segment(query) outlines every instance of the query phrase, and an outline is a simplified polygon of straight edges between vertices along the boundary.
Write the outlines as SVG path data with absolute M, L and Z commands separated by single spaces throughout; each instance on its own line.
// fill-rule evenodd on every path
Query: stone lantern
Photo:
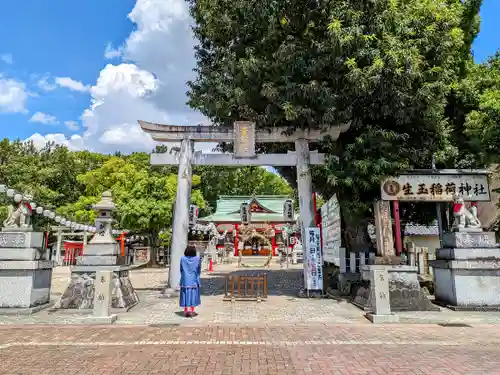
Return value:
M 94 227 L 88 228 L 96 233 L 90 241 L 84 246 L 83 255 L 77 257 L 77 265 L 71 268 L 72 274 L 70 284 L 54 307 L 65 309 L 78 309 L 94 307 L 94 315 L 98 310 L 107 308 L 105 301 L 109 300 L 113 311 L 126 311 L 138 303 L 138 297 L 129 279 L 129 271 L 131 267 L 123 264 L 125 257 L 120 256 L 120 245 L 112 236 L 113 213 L 116 208 L 110 191 L 106 191 L 99 202 L 92 207 L 97 213 Z M 112 320 L 117 318 L 114 314 L 114 319 L 110 316 L 106 317 Z M 98 296 L 97 301 L 91 296 Z M 97 277 L 106 273 L 110 275 Z M 111 289 L 107 288 L 111 284 Z
M 93 209 L 97 211 L 97 217 L 95 220 L 95 225 L 97 229 L 99 236 L 104 236 L 108 235 L 110 239 L 112 239 L 112 235 L 111 231 L 113 219 L 113 213 L 116 209 L 116 206 L 113 201 L 111 192 L 105 191 L 102 195 L 101 201 L 94 205 Z

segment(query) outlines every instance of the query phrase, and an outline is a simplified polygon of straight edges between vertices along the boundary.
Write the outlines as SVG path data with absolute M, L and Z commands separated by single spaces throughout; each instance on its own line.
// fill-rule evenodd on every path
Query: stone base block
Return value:
M 114 255 L 110 255 L 106 256 L 105 255 L 99 256 L 88 255 L 84 255 L 82 256 L 78 256 L 76 259 L 76 264 L 78 265 L 99 266 L 103 265 L 108 266 L 118 265 L 118 256 Z
M 44 235 L 42 232 L 33 232 L 32 229 L 22 228 L 2 228 L 0 236 L 0 247 L 7 248 L 42 248 Z
M 71 280 L 69 285 L 59 300 L 54 307 L 57 309 L 76 309 L 80 310 L 93 309 L 93 304 L 95 289 L 94 283 L 97 271 L 102 269 L 113 270 L 113 284 L 111 308 L 115 311 L 120 310 L 127 311 L 137 304 L 139 300 L 138 296 L 131 283 L 129 276 L 129 267 L 123 266 L 114 266 L 110 267 L 102 266 L 77 266 L 72 268 Z
M 115 256 L 119 255 L 120 249 L 118 243 L 88 243 L 85 247 L 84 254 L 90 256 Z
M 479 249 L 452 249 L 447 252 L 441 250 L 449 250 L 447 249 L 439 249 L 437 253 L 443 256 L 448 256 L 449 259 L 440 259 L 429 262 L 434 267 L 434 276 L 435 298 L 437 303 L 452 308 L 466 310 L 479 310 L 489 307 L 496 309 L 500 304 L 500 249 L 494 249 L 483 248 Z
M 391 311 L 439 311 L 439 308 L 432 303 L 427 297 L 421 288 L 418 279 L 418 268 L 413 266 L 405 266 L 401 265 L 397 266 L 370 265 L 362 267 L 362 280 L 353 291 L 352 296 L 352 303 L 365 311 L 373 311 L 372 296 L 372 291 L 370 287 L 369 274 L 370 267 L 383 267 L 387 268 L 389 279 L 389 295 Z
M 43 310 L 48 309 L 54 304 L 50 303 L 51 302 L 43 304 L 28 308 L 0 308 L 0 315 L 23 315 L 23 316 L 27 315 L 31 315 Z
M 0 248 L 0 260 L 17 261 L 24 261 L 45 260 L 48 256 L 48 252 L 44 250 L 40 250 L 35 248 Z
M 367 313 L 366 315 L 365 313 L 365 317 L 373 323 L 378 324 L 399 323 L 399 316 L 395 314 L 391 314 L 383 315 L 371 313 Z
M 45 308 L 50 301 L 50 293 L 52 277 L 52 269 L 53 263 L 49 261 L 0 261 L 0 309 L 17 309 L 12 313 L 21 313 L 21 310 L 26 309 L 24 313 L 29 314 L 35 312 L 38 307 Z
M 496 247 L 495 232 L 485 232 L 481 231 L 467 231 L 449 232 L 443 234 L 443 248 L 483 248 Z
M 439 263 L 444 265 L 444 263 L 438 261 L 454 260 L 461 261 L 465 261 L 469 260 L 474 261 L 470 265 L 480 260 L 492 261 L 495 260 L 500 261 L 500 248 L 485 247 L 481 248 L 444 248 L 436 250 L 436 260 L 431 261 L 439 267 Z

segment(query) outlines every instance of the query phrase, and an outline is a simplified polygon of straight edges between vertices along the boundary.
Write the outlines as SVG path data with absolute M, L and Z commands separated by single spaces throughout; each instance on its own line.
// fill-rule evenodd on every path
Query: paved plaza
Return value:
M 268 326 L 264 324 L 249 326 L 222 325 L 186 326 L 169 325 L 161 326 L 22 326 L 0 327 L 0 373 L 4 375 L 69 375 L 110 375 L 114 374 L 145 375 L 160 374 L 185 375 L 232 375 L 379 374 L 500 374 L 500 326 L 454 327 L 442 327 L 435 325 L 399 325 L 395 326 L 314 324 L 296 325 L 285 323 L 281 326 Z
M 359 309 L 347 302 L 330 299 L 297 299 L 297 291 L 303 283 L 300 267 L 283 270 L 274 264 L 269 271 L 269 299 L 264 302 L 223 302 L 224 278 L 229 272 L 235 272 L 234 266 L 224 265 L 203 276 L 202 306 L 198 309 L 199 315 L 193 319 L 183 318 L 176 298 L 164 298 L 160 291 L 165 287 L 166 271 L 162 269 L 132 270 L 131 279 L 140 296 L 140 303 L 128 312 L 120 313 L 114 325 L 88 325 L 87 315 L 69 312 L 46 310 L 30 316 L 0 316 L 0 374 L 12 375 L 123 374 L 221 375 L 312 374 L 500 374 L 500 323 L 500 313 L 479 313 L 454 312 L 444 309 L 438 312 L 400 313 L 401 324 L 380 326 L 371 324 Z M 59 268 L 53 273 L 53 301 L 59 297 L 69 282 L 69 269 Z
M 235 265 L 217 265 L 214 272 L 202 274 L 202 304 L 198 309 L 199 314 L 194 320 L 186 320 L 180 310 L 177 298 L 165 298 L 161 292 L 165 287 L 168 272 L 164 269 L 139 269 L 131 272 L 131 280 L 139 295 L 140 303 L 128 312 L 118 313 L 117 325 L 149 324 L 196 324 L 200 325 L 213 324 L 252 324 L 281 325 L 285 322 L 295 324 L 315 323 L 328 324 L 371 324 L 364 316 L 364 312 L 344 300 L 339 301 L 332 299 L 306 299 L 297 297 L 297 293 L 303 282 L 300 265 L 290 269 L 280 269 L 278 264 L 273 264 L 270 270 L 252 270 L 252 272 L 269 272 L 269 296 L 267 301 L 259 303 L 253 302 L 242 302 L 232 303 L 222 301 L 225 277 L 230 271 L 235 273 Z M 455 312 L 444 308 L 436 312 L 410 312 L 398 313 L 401 323 L 437 324 L 442 323 L 493 324 L 500 324 L 500 312 Z M 59 310 L 55 311 L 48 309 L 29 316 L 17 315 L 0 315 L 0 324 L 88 324 L 89 314 L 76 313 L 72 310 Z M 61 267 L 54 270 L 52 290 L 52 301 L 56 301 L 64 291 L 70 280 L 69 268 Z M 248 272 L 248 269 L 236 272 Z

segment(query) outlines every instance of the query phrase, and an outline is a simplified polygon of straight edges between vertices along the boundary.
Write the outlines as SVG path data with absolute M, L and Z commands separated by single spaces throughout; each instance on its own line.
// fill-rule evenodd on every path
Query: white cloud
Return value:
M 26 111 L 25 106 L 28 95 L 25 84 L 22 82 L 13 79 L 3 78 L 0 74 L 0 113 L 25 113 Z
M 122 55 L 122 50 L 121 48 L 115 49 L 112 45 L 108 43 L 105 50 L 104 55 L 105 58 L 109 60 L 121 57 Z
M 70 146 L 76 148 L 84 146 L 88 149 L 101 152 L 113 152 L 150 151 L 158 144 L 139 128 L 137 120 L 177 124 L 196 124 L 206 121 L 202 115 L 191 110 L 186 104 L 187 81 L 193 78 L 194 58 L 194 42 L 191 31 L 188 7 L 184 0 L 137 0 L 134 8 L 128 17 L 136 24 L 136 28 L 129 36 L 122 46 L 114 49 L 110 44 L 104 52 L 107 58 L 122 57 L 123 62 L 119 64 L 108 64 L 100 73 L 95 84 L 87 89 L 91 96 L 91 105 L 82 114 L 80 119 L 83 130 L 82 138 L 74 140 L 77 144 Z M 51 140 L 64 144 L 72 144 L 73 140 L 50 135 Z M 213 144 L 197 144 L 205 149 L 211 149 Z M 38 137 L 39 144 L 43 141 Z M 87 87 L 81 84 L 80 88 Z
M 86 148 L 81 136 L 79 135 L 74 135 L 67 139 L 64 134 L 49 134 L 44 136 L 38 133 L 36 133 L 31 136 L 24 141 L 28 142 L 32 141 L 34 145 L 38 148 L 42 148 L 46 143 L 53 142 L 58 144 L 66 145 L 70 149 L 74 151 L 82 150 Z
M 84 92 L 88 92 L 89 90 L 89 86 L 84 85 L 82 82 L 71 79 L 73 78 L 67 77 L 56 77 L 55 79 L 55 83 L 61 87 L 66 88 L 67 88 L 73 91 Z
M 58 122 L 56 117 L 42 112 L 37 112 L 30 118 L 29 122 L 33 122 L 45 124 L 57 124 Z
M 71 130 L 76 131 L 80 129 L 80 127 L 77 122 L 73 121 L 65 121 L 64 123 L 67 128 Z
M 37 82 L 37 86 L 42 90 L 47 92 L 55 90 L 57 87 L 58 86 L 52 83 L 49 83 L 48 78 L 47 76 L 40 78 Z
M 3 62 L 10 65 L 13 64 L 13 58 L 12 54 L 1 54 L 0 57 L 0 61 L 4 61 Z

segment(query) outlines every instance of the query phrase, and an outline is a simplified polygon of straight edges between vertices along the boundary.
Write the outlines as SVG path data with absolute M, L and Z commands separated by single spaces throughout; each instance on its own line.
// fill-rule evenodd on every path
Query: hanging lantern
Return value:
M 0 186 L 0 193 L 5 193 L 7 189 L 7 186 L 2 184 Z
M 30 203 L 32 210 L 35 210 L 37 208 L 37 204 L 34 202 L 30 202 Z
M 8 197 L 12 197 L 16 194 L 14 189 L 7 189 L 6 193 Z
M 62 218 L 59 216 L 55 216 L 54 220 L 56 223 L 60 223 Z
M 23 197 L 21 194 L 15 194 L 13 198 L 16 203 L 20 203 L 22 201 Z
M 50 213 L 50 211 L 48 210 L 44 210 L 43 213 L 44 218 L 45 217 L 49 217 Z
M 54 219 L 56 215 L 55 212 L 50 212 L 49 218 L 52 219 Z
M 38 206 L 36 209 L 36 213 L 40 215 L 43 214 L 44 210 L 45 209 L 41 206 Z

